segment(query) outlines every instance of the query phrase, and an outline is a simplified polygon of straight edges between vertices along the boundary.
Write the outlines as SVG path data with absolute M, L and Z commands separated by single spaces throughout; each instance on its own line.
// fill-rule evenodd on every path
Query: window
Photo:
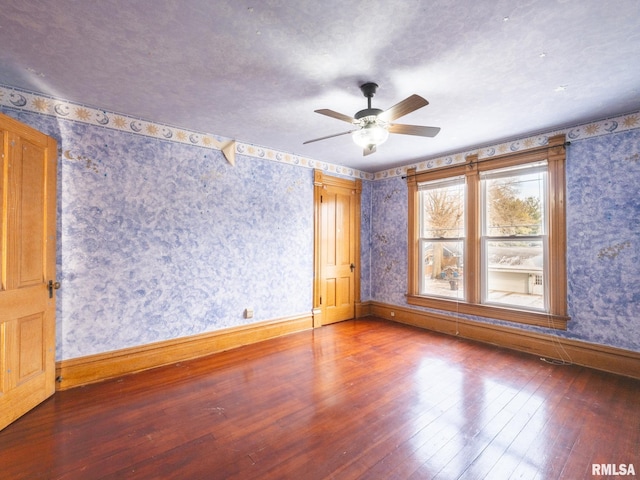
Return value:
M 547 278 L 548 253 L 546 219 L 546 196 L 547 162 L 542 162 L 516 167 L 488 171 L 481 174 L 481 199 L 482 217 L 481 236 L 482 304 L 495 304 L 548 312 L 547 295 L 544 288 L 536 287 L 536 278 Z
M 421 261 L 420 294 L 460 299 L 464 299 L 464 284 L 462 280 L 464 265 L 464 208 L 465 180 L 463 176 L 457 178 L 419 184 L 420 216 L 420 257 Z
M 466 163 L 418 173 L 408 170 L 409 214 L 409 258 L 408 303 L 428 307 L 468 314 L 562 329 L 566 329 L 566 285 L 564 187 L 565 144 L 563 135 L 550 138 L 546 147 L 479 160 L 477 156 L 467 156 Z

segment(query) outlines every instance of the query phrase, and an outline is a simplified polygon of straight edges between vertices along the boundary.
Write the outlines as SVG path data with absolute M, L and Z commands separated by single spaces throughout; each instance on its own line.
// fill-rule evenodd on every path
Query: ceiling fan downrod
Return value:
M 376 116 L 384 111 L 380 109 L 373 109 L 371 106 L 372 98 L 375 94 L 378 87 L 377 83 L 368 82 L 361 85 L 360 88 L 363 94 L 367 98 L 368 104 L 368 108 L 357 112 L 354 116 L 355 119 L 358 120 L 364 117 L 372 116 Z
M 361 85 L 360 88 L 363 94 L 368 100 L 368 108 L 371 108 L 371 99 L 375 94 L 377 90 L 378 86 L 376 83 L 370 82 L 368 82 Z

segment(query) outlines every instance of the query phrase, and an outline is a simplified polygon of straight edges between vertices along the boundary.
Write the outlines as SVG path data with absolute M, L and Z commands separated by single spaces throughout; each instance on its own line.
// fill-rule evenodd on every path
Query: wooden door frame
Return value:
M 314 173 L 314 270 L 313 303 L 313 328 L 322 327 L 326 306 L 320 304 L 320 299 L 323 275 L 321 259 L 322 255 L 322 227 L 321 196 L 323 191 L 329 186 L 333 186 L 351 189 L 356 198 L 355 207 L 355 223 L 356 227 L 354 232 L 355 252 L 354 291 L 354 318 L 358 317 L 361 310 L 360 277 L 361 273 L 360 258 L 361 202 L 362 180 L 358 179 L 352 180 L 330 175 L 316 169 Z

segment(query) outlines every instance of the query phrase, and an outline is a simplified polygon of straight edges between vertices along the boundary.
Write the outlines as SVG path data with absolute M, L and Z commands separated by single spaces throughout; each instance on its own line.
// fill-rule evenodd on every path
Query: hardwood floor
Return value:
M 0 432 L 0 478 L 95 479 L 109 478 L 246 479 L 258 478 L 351 479 L 575 479 L 592 478 L 592 464 L 632 464 L 640 476 L 640 381 L 575 366 L 552 365 L 530 356 L 375 319 L 344 322 L 267 341 L 201 359 L 165 367 L 111 381 L 61 392 Z

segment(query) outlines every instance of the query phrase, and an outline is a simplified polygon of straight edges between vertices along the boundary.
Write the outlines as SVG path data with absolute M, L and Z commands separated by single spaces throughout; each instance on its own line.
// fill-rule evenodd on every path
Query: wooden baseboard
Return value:
M 371 302 L 360 302 L 355 304 L 355 318 L 359 318 L 369 316 L 371 315 Z
M 207 333 L 83 357 L 56 362 L 57 390 L 64 390 L 178 362 L 205 356 L 272 338 L 313 328 L 313 315 L 309 314 L 225 329 Z M 377 302 L 364 302 L 358 306 L 358 318 L 372 315 L 384 319 L 533 354 L 550 359 L 569 359 L 572 363 L 613 373 L 640 379 L 640 353 L 627 350 L 513 328 L 489 324 Z
M 56 362 L 56 390 L 64 390 L 154 368 L 161 366 L 205 356 L 284 335 L 310 329 L 313 325 L 313 315 L 309 314 L 224 329 L 193 336 L 175 339 L 72 359 Z
M 473 321 L 435 313 L 425 312 L 403 307 L 376 302 L 369 302 L 371 315 L 385 319 L 434 331 L 461 337 L 540 356 L 548 359 L 569 361 L 571 363 L 629 377 L 640 379 L 640 353 L 628 350 L 519 329 Z
M 315 307 L 317 308 L 313 308 L 312 312 L 313 320 L 312 319 L 313 324 L 313 328 L 318 328 L 322 326 L 323 316 L 323 309 L 319 307 Z

